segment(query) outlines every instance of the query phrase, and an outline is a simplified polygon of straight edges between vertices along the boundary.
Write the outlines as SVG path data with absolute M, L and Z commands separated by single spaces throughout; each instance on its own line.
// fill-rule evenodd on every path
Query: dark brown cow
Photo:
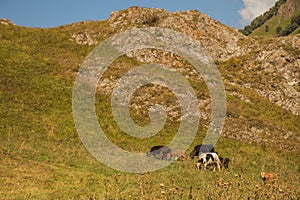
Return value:
M 163 159 L 163 160 L 168 158 L 168 157 L 171 153 L 171 149 L 169 147 L 160 145 L 158 146 L 153 146 L 147 154 L 148 158 L 150 156 L 154 156 L 154 157 L 159 159 Z

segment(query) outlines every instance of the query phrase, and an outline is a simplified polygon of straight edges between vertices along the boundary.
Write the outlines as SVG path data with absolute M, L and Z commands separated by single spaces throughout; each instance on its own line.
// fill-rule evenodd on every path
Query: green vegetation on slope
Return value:
M 247 36 L 249 35 L 255 30 L 261 27 L 269 20 L 275 16 L 276 16 L 277 13 L 281 5 L 285 3 L 287 1 L 285 0 L 279 0 L 274 4 L 276 5 L 268 10 L 268 11 L 261 15 L 257 17 L 252 21 L 250 25 L 244 27 L 244 29 L 240 30 L 241 32 Z
M 264 25 L 257 29 L 253 31 L 254 32 L 250 35 L 257 36 L 265 36 L 270 37 L 285 36 L 289 35 L 298 34 L 299 33 L 300 25 L 299 21 L 300 15 L 299 13 L 295 13 L 292 18 L 288 19 L 281 18 L 281 19 L 275 16 L 273 17 L 264 24 Z

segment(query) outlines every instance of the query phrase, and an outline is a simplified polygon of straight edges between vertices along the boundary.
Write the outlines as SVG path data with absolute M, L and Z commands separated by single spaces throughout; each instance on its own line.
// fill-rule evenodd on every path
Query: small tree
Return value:
M 294 31 L 298 28 L 298 25 L 295 23 L 291 23 L 293 24 L 288 24 L 285 29 L 281 32 L 281 36 L 286 36 L 293 32 Z
M 280 36 L 282 31 L 282 27 L 278 26 L 276 29 L 276 32 L 277 36 Z
M 250 25 L 246 26 L 245 27 L 245 28 L 239 31 L 241 32 L 245 35 L 247 36 L 251 34 L 252 32 L 252 28 Z
M 300 25 L 300 14 L 298 14 L 298 15 L 293 17 L 291 21 L 291 23 L 294 23 L 298 25 L 299 27 Z
M 267 24 L 265 27 L 265 32 L 268 32 L 269 30 L 269 26 Z

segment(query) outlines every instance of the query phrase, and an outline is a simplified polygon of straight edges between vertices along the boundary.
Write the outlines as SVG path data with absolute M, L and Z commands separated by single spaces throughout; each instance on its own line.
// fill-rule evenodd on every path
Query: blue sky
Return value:
M 18 25 L 33 27 L 52 27 L 85 20 L 96 20 L 107 19 L 112 11 L 123 9 L 133 6 L 163 8 L 169 11 L 175 11 L 196 9 L 203 13 L 210 15 L 214 19 L 221 21 L 222 23 L 233 27 L 240 28 L 247 24 L 256 16 L 262 13 L 275 3 L 276 0 L 0 0 L 0 18 L 8 18 Z

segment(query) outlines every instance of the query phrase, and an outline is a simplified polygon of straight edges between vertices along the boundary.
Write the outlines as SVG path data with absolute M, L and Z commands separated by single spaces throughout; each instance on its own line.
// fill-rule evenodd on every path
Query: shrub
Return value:
M 280 36 L 282 31 L 282 27 L 278 26 L 276 29 L 276 32 L 277 36 Z
M 280 36 L 286 36 L 293 32 L 294 31 L 298 28 L 298 25 L 295 23 L 290 23 L 292 24 L 288 24 L 285 29 L 281 32 Z
M 269 30 L 269 26 L 267 24 L 265 27 L 265 32 L 268 32 Z
M 298 25 L 299 27 L 300 25 L 300 14 L 299 14 L 295 16 L 294 16 L 291 21 L 291 23 L 294 23 Z
M 157 22 L 159 21 L 159 17 L 158 16 L 150 15 L 152 16 L 147 16 L 142 22 L 142 24 L 146 24 L 153 25 Z

